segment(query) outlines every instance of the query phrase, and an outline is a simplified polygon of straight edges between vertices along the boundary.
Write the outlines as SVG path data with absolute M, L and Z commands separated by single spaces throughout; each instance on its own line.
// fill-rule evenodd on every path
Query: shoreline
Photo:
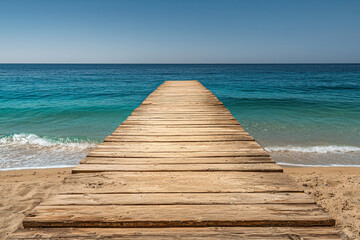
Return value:
M 22 167 L 17 168 L 1 169 L 0 168 L 0 172 L 17 171 L 35 170 L 39 170 L 56 169 L 63 169 L 72 168 L 76 166 L 77 165 L 55 165 L 55 166 L 33 167 L 26 167 L 22 168 Z
M 351 239 L 360 239 L 360 199 L 360 167 L 294 167 L 282 166 L 285 173 L 289 174 L 303 189 L 310 196 L 328 212 L 336 221 L 336 226 L 340 228 Z M 2 190 L 0 197 L 0 212 L 2 213 L 0 217 L 0 239 L 5 239 L 12 232 L 21 226 L 22 219 L 28 213 L 45 198 L 52 194 L 55 194 L 58 188 L 65 177 L 70 175 L 72 167 L 64 168 L 26 169 L 0 171 L 0 186 Z

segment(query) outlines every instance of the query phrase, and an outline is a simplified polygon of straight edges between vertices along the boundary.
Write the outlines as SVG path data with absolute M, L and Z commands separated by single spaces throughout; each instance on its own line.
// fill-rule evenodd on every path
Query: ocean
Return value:
M 94 147 L 108 135 L 159 85 L 166 80 L 198 80 L 218 97 L 244 127 L 271 155 L 280 165 L 301 166 L 360 166 L 360 64 L 0 64 L 0 170 L 74 166 Z

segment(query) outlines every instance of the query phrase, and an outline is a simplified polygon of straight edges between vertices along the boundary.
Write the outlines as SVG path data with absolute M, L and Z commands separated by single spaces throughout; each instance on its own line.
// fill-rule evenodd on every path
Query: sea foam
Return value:
M 360 164 L 325 164 L 327 163 L 321 164 L 311 164 L 313 163 L 306 164 L 292 163 L 282 162 L 278 162 L 276 163 L 282 166 L 286 166 L 301 167 L 360 167 Z
M 290 145 L 286 146 L 275 146 L 265 147 L 265 149 L 269 152 L 292 152 L 313 153 L 345 153 L 360 152 L 360 147 L 352 146 L 339 146 L 335 145 L 323 146 L 308 146 L 304 147 L 300 146 L 293 146 Z
M 5 145 L 22 146 L 20 145 L 31 147 L 31 146 L 36 147 L 63 147 L 64 149 L 69 148 L 74 149 L 78 149 L 80 150 L 95 147 L 97 143 L 87 140 L 83 140 L 75 138 L 71 139 L 66 137 L 64 138 L 60 138 L 42 137 L 35 134 L 29 134 L 21 133 L 19 134 L 15 134 L 3 135 L 0 139 L 0 145 Z
M 53 137 L 41 136 L 34 134 L 29 134 L 22 133 L 16 134 L 0 135 L 0 169 L 4 170 L 30 168 L 55 167 L 53 166 L 74 166 L 93 148 L 97 145 L 96 141 L 88 139 L 61 137 Z

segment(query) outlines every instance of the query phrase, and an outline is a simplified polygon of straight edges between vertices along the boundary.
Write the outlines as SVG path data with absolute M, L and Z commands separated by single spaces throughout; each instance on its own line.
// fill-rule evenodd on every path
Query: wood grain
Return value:
M 264 163 L 260 164 L 147 164 L 143 165 L 135 164 L 114 165 L 110 164 L 105 165 L 99 164 L 80 164 L 72 170 L 72 173 L 81 173 L 104 172 L 202 172 L 206 171 L 211 172 L 227 171 L 242 172 L 281 172 L 283 171 L 281 167 L 274 163 L 269 163 L 267 164 Z
M 271 193 L 158 193 L 136 194 L 73 194 L 64 194 L 51 196 L 44 202 L 40 204 L 43 206 L 55 206 L 78 205 L 88 206 L 89 205 L 169 205 L 220 205 L 247 204 L 312 204 L 315 202 L 309 196 L 300 192 L 275 192 Z
M 247 205 L 235 204 L 233 205 L 137 205 L 130 205 L 126 206 L 118 205 L 95 205 L 90 207 L 86 206 L 71 205 L 63 206 L 38 206 L 23 222 L 24 227 L 189 227 L 194 226 L 198 227 L 221 226 L 330 226 L 334 225 L 334 220 L 325 213 L 325 211 L 315 204 L 257 204 Z

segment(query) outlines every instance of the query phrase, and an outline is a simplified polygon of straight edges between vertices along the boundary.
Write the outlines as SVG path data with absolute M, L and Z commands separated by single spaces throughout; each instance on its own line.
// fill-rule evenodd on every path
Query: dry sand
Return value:
M 360 227 L 360 168 L 284 168 L 285 172 L 289 174 L 303 187 L 306 192 L 328 211 L 330 215 L 336 219 L 338 227 L 342 228 L 344 232 L 352 239 L 360 239 L 359 231 Z M 24 170 L 20 170 L 0 172 L 0 184 L 1 188 L 0 201 L 0 239 L 5 239 L 7 235 L 21 226 L 21 222 L 25 215 L 38 204 L 41 200 L 57 190 L 59 185 L 66 175 L 70 174 L 71 168 L 62 168 L 60 169 Z
M 12 232 L 21 226 L 22 220 L 27 213 L 41 202 L 43 198 L 46 198 L 51 192 L 55 191 L 66 175 L 70 174 L 71 168 L 60 168 L 56 169 L 47 169 L 25 170 L 4 171 L 0 172 L 0 187 L 1 191 L 0 196 L 0 239 L 4 239 Z
M 332 167 L 316 168 L 310 167 L 312 168 L 284 168 L 285 172 L 289 174 L 298 184 L 304 188 L 305 192 L 309 194 L 317 203 L 324 207 L 327 212 L 336 220 L 336 225 L 351 239 L 360 239 L 360 168 L 346 167 L 348 168 L 338 168 Z

